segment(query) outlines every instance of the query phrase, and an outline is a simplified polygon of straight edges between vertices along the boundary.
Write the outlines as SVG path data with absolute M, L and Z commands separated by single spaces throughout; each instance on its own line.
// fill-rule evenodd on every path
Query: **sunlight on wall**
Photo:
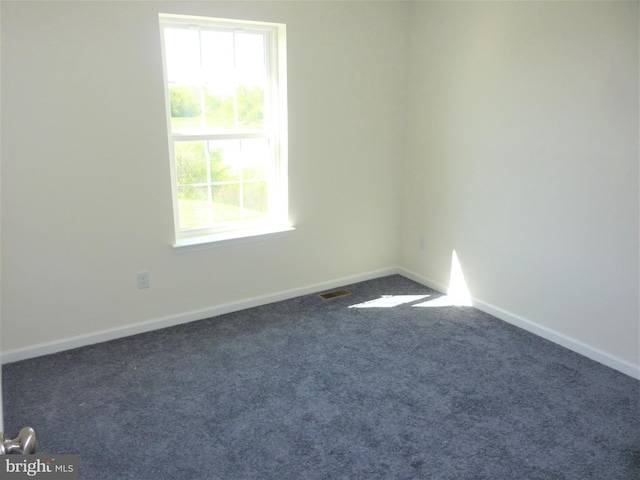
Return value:
M 448 291 L 448 295 L 451 299 L 453 305 L 462 306 L 470 306 L 472 305 L 470 293 L 468 289 L 460 263 L 456 252 L 454 248 L 452 253 L 450 283 Z
M 457 306 L 472 306 L 471 298 L 457 254 L 454 248 L 452 253 L 450 282 L 447 294 L 412 306 L 416 307 L 434 307 Z
M 452 254 L 450 280 L 447 295 L 438 296 L 429 300 L 411 305 L 411 307 L 435 307 L 458 306 L 472 306 L 471 298 L 457 254 L 454 248 Z M 349 306 L 348 308 L 390 308 L 405 304 L 422 300 L 432 295 L 383 295 L 376 299 Z

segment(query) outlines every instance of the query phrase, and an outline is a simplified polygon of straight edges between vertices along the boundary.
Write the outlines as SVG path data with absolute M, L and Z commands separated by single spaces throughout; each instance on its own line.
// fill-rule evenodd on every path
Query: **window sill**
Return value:
M 241 230 L 210 235 L 179 239 L 173 244 L 174 251 L 178 254 L 230 246 L 279 238 L 290 235 L 296 228 L 287 225 L 286 227 L 268 228 Z

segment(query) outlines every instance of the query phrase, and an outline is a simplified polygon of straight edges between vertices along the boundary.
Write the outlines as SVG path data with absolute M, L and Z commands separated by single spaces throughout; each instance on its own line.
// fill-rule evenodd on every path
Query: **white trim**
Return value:
M 215 248 L 226 247 L 241 244 L 279 238 L 290 235 L 296 228 L 289 226 L 277 227 L 254 229 L 236 230 L 215 234 L 208 235 L 178 238 L 173 246 L 175 253 L 179 254 Z
M 330 289 L 394 274 L 398 274 L 440 292 L 447 292 L 445 286 L 405 268 L 394 267 L 346 277 L 279 292 L 202 309 L 150 320 L 84 335 L 76 336 L 2 352 L 1 363 L 9 363 L 112 340 L 150 331 L 214 317 L 228 313 L 319 292 Z M 625 360 L 561 333 L 543 326 L 483 301 L 473 299 L 473 306 L 501 320 L 523 329 L 636 379 L 640 379 L 640 366 Z
M 265 181 L 268 186 L 268 204 L 267 209 L 273 231 L 273 221 L 280 221 L 288 216 L 288 167 L 286 93 L 286 25 L 281 23 L 249 21 L 220 18 L 167 14 L 159 13 L 159 26 L 163 71 L 171 183 L 176 248 L 197 243 L 201 246 L 193 249 L 210 248 L 218 239 L 218 232 L 231 232 L 233 237 L 248 237 L 241 230 L 252 227 L 252 221 L 243 220 L 234 225 L 218 224 L 210 217 L 206 228 L 190 229 L 180 229 L 178 188 L 186 185 L 178 184 L 175 145 L 180 142 L 193 141 L 264 139 L 268 142 L 268 166 Z M 172 28 L 250 33 L 264 36 L 265 71 L 268 87 L 264 89 L 265 99 L 264 124 L 262 129 L 245 131 L 237 129 L 225 130 L 217 130 L 210 127 L 191 131 L 174 131 L 171 114 L 170 88 L 165 31 Z M 206 187 L 210 188 L 214 183 L 208 168 Z M 200 89 L 205 88 L 204 77 L 197 82 Z M 242 187 L 245 182 L 241 179 L 233 181 Z M 202 235 L 201 239 L 194 242 L 191 237 Z M 204 104 L 201 104 L 202 111 L 204 115 Z M 223 236 L 224 241 L 230 239 Z M 215 246 L 223 246 L 219 243 Z
M 230 31 L 242 31 L 259 32 L 270 31 L 274 26 L 279 27 L 285 26 L 285 24 L 280 23 L 257 21 L 233 19 L 218 17 L 198 16 L 175 14 L 159 13 L 159 17 L 161 24 L 181 26 L 192 26 L 193 28 L 212 27 L 218 29 L 226 29 Z
M 399 268 L 399 273 L 409 279 L 428 287 L 433 289 L 441 293 L 446 294 L 448 287 L 442 284 L 437 283 L 410 270 L 400 267 Z
M 196 133 L 172 133 L 171 136 L 174 141 L 197 141 L 220 140 L 233 140 L 256 139 L 266 139 L 268 140 L 274 136 L 273 133 L 265 131 L 256 133 L 250 132 L 216 133 L 218 132 Z
M 136 323 L 92 333 L 10 350 L 2 352 L 1 361 L 4 364 L 55 353 L 138 334 L 209 318 L 262 305 L 293 298 L 351 284 L 400 273 L 397 268 L 387 268 L 310 285 L 302 287 L 228 303 L 211 307 Z
M 586 343 L 532 321 L 479 299 L 472 298 L 472 305 L 476 308 L 497 318 L 559 345 L 636 379 L 640 379 L 640 366 L 620 358 Z M 399 274 L 440 292 L 447 292 L 447 287 L 400 266 Z

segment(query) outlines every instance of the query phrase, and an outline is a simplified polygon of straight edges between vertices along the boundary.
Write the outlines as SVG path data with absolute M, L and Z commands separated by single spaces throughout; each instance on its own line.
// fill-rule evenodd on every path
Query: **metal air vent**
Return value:
M 327 300 L 349 295 L 352 293 L 345 289 L 338 289 L 332 291 L 326 292 L 319 295 L 322 299 Z

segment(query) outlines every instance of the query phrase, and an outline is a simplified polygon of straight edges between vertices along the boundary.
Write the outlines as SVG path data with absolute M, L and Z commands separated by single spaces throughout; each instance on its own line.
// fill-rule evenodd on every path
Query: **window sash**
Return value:
M 280 134 L 282 132 L 286 133 L 286 122 L 279 114 L 287 98 L 279 98 L 286 79 L 279 79 L 284 63 L 284 57 L 279 64 L 279 43 L 285 39 L 279 37 L 279 26 L 275 24 L 265 24 L 258 22 L 241 22 L 222 19 L 216 19 L 160 14 L 162 46 L 165 74 L 165 89 L 169 146 L 171 158 L 171 172 L 176 240 L 220 233 L 286 224 L 287 199 L 286 190 L 286 149 Z M 263 123 L 261 129 L 239 129 L 237 123 L 233 129 L 200 129 L 193 131 L 174 131 L 172 123 L 164 32 L 166 28 L 177 27 L 205 31 L 253 33 L 262 35 L 264 39 L 266 80 L 263 103 Z M 264 218 L 250 220 L 246 219 L 196 227 L 181 228 L 180 223 L 179 198 L 179 189 L 188 186 L 178 184 L 178 177 L 175 145 L 180 142 L 197 141 L 206 142 L 220 140 L 244 140 L 248 139 L 267 139 L 269 149 L 266 179 L 267 197 L 267 213 Z M 222 185 L 228 182 L 209 181 L 204 185 Z M 242 180 L 242 185 L 252 184 L 250 180 Z M 239 207 L 244 212 L 241 200 Z M 200 88 L 206 86 L 201 83 Z
M 216 180 L 208 169 L 206 181 L 187 183 L 178 183 L 178 172 L 176 171 L 173 184 L 174 198 L 177 202 L 176 208 L 177 213 L 176 218 L 177 228 L 182 236 L 203 235 L 245 228 L 255 228 L 262 225 L 268 225 L 278 218 L 273 215 L 278 211 L 278 195 L 270 192 L 278 187 L 277 157 L 273 147 L 274 143 L 270 135 L 248 134 L 238 135 L 226 134 L 224 135 L 200 135 L 196 136 L 182 135 L 179 140 L 172 141 L 171 145 L 175 156 L 176 144 L 180 142 L 200 141 L 205 142 L 206 148 L 210 148 L 209 141 L 224 140 L 266 140 L 266 148 L 262 174 L 257 178 L 245 177 L 244 170 L 248 166 L 242 163 L 232 165 L 238 172 L 238 178 L 223 180 Z M 202 201 L 207 203 L 209 211 L 209 220 L 207 225 L 192 227 L 180 227 L 180 200 L 179 191 L 186 188 L 207 188 L 207 199 Z M 222 186 L 238 186 L 239 203 L 237 205 L 239 219 L 213 222 L 213 210 L 216 204 L 211 190 Z M 268 193 L 266 214 L 256 218 L 248 218 L 249 210 L 246 206 L 245 199 L 246 187 L 260 183 L 265 184 Z M 209 165 L 210 160 L 207 154 L 205 161 Z M 173 161 L 176 169 L 177 162 Z

